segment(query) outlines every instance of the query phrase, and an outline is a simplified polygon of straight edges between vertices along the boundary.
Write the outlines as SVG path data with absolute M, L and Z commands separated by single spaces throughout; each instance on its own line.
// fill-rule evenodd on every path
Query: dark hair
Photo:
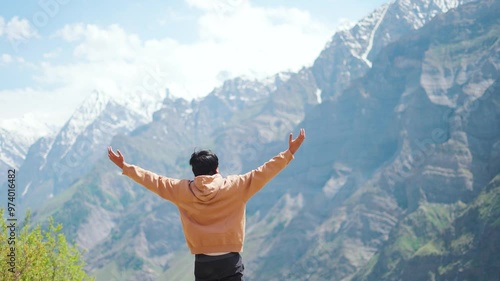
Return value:
M 213 175 L 217 173 L 216 170 L 218 167 L 218 157 L 213 153 L 209 150 L 201 150 L 199 151 L 195 151 L 191 156 L 189 163 L 192 167 L 192 169 L 194 176 L 207 175 Z

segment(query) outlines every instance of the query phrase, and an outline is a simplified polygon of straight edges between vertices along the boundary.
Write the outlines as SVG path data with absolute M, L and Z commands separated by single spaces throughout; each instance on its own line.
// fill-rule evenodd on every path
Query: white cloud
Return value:
M 331 35 L 330 29 L 323 24 L 314 20 L 309 13 L 293 8 L 270 8 L 266 9 L 243 4 L 239 9 L 223 16 L 215 12 L 208 12 L 200 18 L 199 23 L 202 42 L 215 44 L 215 53 L 221 67 L 225 70 L 236 75 L 261 76 L 269 75 L 284 70 L 296 70 L 302 66 L 311 64 L 324 46 Z
M 11 63 L 13 60 L 12 56 L 8 54 L 5 53 L 0 56 L 0 63 L 7 64 Z
M 38 36 L 36 30 L 31 26 L 30 22 L 26 19 L 21 19 L 15 15 L 11 20 L 5 23 L 3 17 L 0 21 L 0 35 L 5 34 L 8 40 L 13 41 L 25 40 L 37 37 Z
M 292 8 L 264 8 L 252 6 L 247 0 L 187 0 L 189 4 L 203 11 L 203 15 L 198 19 L 199 39 L 192 43 L 182 43 L 170 38 L 163 38 L 144 40 L 137 35 L 128 33 L 119 25 L 115 24 L 104 27 L 90 24 L 79 23 L 65 26 L 55 33 L 55 39 L 60 38 L 67 42 L 72 49 L 73 61 L 58 64 L 50 62 L 38 63 L 35 70 L 34 81 L 38 83 L 35 89 L 12 90 L 0 92 L 0 97 L 12 96 L 7 102 L 17 105 L 17 114 L 32 111 L 42 113 L 42 111 L 51 112 L 53 120 L 60 124 L 65 121 L 80 102 L 95 89 L 99 90 L 116 97 L 139 92 L 163 94 L 167 86 L 173 95 L 194 98 L 206 95 L 215 87 L 221 85 L 221 78 L 231 78 L 237 76 L 246 76 L 250 78 L 261 78 L 286 70 L 299 70 L 303 65 L 311 65 L 331 35 L 330 28 L 314 20 L 309 13 Z M 45 53 L 44 57 L 50 58 L 59 52 Z M 29 99 L 31 105 L 22 104 L 24 99 Z M 16 114 L 15 110 L 8 114 Z
M 0 120 L 0 128 L 5 129 L 11 132 L 19 132 L 21 137 L 27 137 L 29 142 L 33 142 L 37 140 L 40 136 L 44 136 L 51 135 L 56 131 L 56 128 L 44 122 L 44 119 L 48 117 L 48 113 L 35 114 L 32 112 L 28 112 L 30 113 L 24 114 L 21 118 L 11 119 L 6 119 Z
M 90 75 L 88 82 L 97 83 L 93 76 L 108 77 L 107 81 L 112 81 L 111 76 L 122 76 L 117 78 L 132 80 L 138 65 L 160 67 L 166 85 L 171 88 L 173 94 L 191 98 L 205 95 L 214 87 L 221 83 L 219 79 L 221 73 L 228 73 L 234 76 L 242 75 L 261 78 L 285 70 L 296 70 L 305 65 L 311 64 L 319 53 L 331 34 L 328 28 L 320 23 L 314 21 L 310 15 L 297 9 L 282 8 L 266 9 L 251 6 L 242 0 L 239 9 L 222 17 L 210 9 L 213 3 L 202 1 L 189 0 L 192 4 L 209 10 L 198 20 L 200 38 L 196 43 L 182 44 L 170 38 L 142 40 L 137 35 L 129 34 L 118 25 L 111 25 L 104 28 L 94 25 L 77 24 L 64 26 L 56 35 L 69 42 L 78 42 L 72 54 L 82 63 L 67 66 L 46 65 L 43 74 L 37 77 L 42 81 L 53 83 L 60 81 L 73 81 L 68 75 L 78 76 L 80 80 Z M 236 3 L 236 0 L 226 3 Z M 114 82 L 120 84 L 120 80 Z
M 49 52 L 44 53 L 43 56 L 44 59 L 51 59 L 56 58 L 61 54 L 62 50 L 61 48 L 57 48 Z
M 115 24 L 111 25 L 106 28 L 101 28 L 95 25 L 87 24 L 88 25 L 78 24 L 66 26 L 57 34 L 69 42 L 76 41 L 80 41 L 80 43 L 74 50 L 74 55 L 78 58 L 90 61 L 106 61 L 118 59 L 134 59 L 138 52 L 141 46 L 141 42 L 137 35 L 133 35 L 128 34 L 119 26 Z
M 51 95 L 51 93 L 47 91 L 42 91 L 31 88 L 19 88 L 21 89 L 7 90 L 0 90 L 0 104 L 5 105 L 1 107 L 0 125 L 5 128 L 9 128 L 9 124 L 14 122 L 15 119 L 22 118 L 27 114 L 31 113 L 42 121 L 46 121 L 52 123 L 59 118 L 64 117 L 56 114 L 60 112 L 57 110 L 47 111 L 47 104 L 53 102 L 57 99 L 57 96 Z
M 190 6 L 210 12 L 219 13 L 227 13 L 241 8 L 249 4 L 249 0 L 185 0 Z
M 5 19 L 4 21 L 3 17 L 0 16 L 0 38 L 3 35 L 5 27 Z
M 185 22 L 188 21 L 192 21 L 197 19 L 191 14 L 185 13 L 180 12 L 169 7 L 165 11 L 165 13 L 161 16 L 162 17 L 157 19 L 157 23 L 161 26 L 166 26 L 171 23 L 176 24 L 183 21 Z
M 79 40 L 83 38 L 86 32 L 86 27 L 87 26 L 82 23 L 77 23 L 79 24 L 67 25 L 66 25 L 55 34 L 55 37 L 61 37 L 65 40 L 69 42 L 71 42 Z

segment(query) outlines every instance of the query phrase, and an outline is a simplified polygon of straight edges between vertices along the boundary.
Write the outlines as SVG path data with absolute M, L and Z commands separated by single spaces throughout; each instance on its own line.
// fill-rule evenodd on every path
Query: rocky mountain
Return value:
M 441 111 L 440 116 L 447 126 L 442 140 L 438 139 L 441 131 L 427 130 L 434 143 L 423 141 L 410 146 L 412 151 L 407 163 L 413 169 L 395 172 L 394 167 L 404 168 L 398 165 L 388 168 L 385 174 L 394 188 L 403 189 L 395 196 L 397 203 L 405 209 L 406 216 L 397 223 L 391 232 L 387 243 L 372 259 L 364 272 L 358 274 L 353 280 L 428 280 L 497 280 L 500 267 L 500 258 L 496 241 L 500 233 L 498 221 L 500 186 L 500 71 L 499 41 L 500 23 L 496 15 L 500 10 L 499 1 L 483 1 L 465 6 L 460 12 L 449 13 L 441 19 L 443 27 L 434 39 L 445 31 L 454 35 L 438 41 L 443 45 L 427 50 L 428 58 L 434 58 L 436 51 L 441 53 L 444 47 L 450 52 L 444 56 L 439 56 L 441 63 L 432 65 L 446 68 L 460 87 L 448 85 L 437 90 L 425 91 L 430 101 L 437 105 L 453 100 L 458 101 Z M 425 28 L 430 34 L 439 30 L 431 25 Z M 464 52 L 467 48 L 475 48 L 473 53 Z M 440 93 L 438 99 L 430 93 Z
M 346 68 L 352 77 L 335 93 L 331 90 L 339 84 L 332 68 L 342 64 L 337 60 L 326 61 L 324 54 L 343 50 L 328 46 L 312 68 L 293 73 L 279 74 L 265 81 L 229 80 L 204 98 L 190 102 L 182 99 L 166 98 L 152 120 L 130 132 L 114 133 L 109 143 L 122 151 L 128 161 L 161 174 L 179 178 L 191 177 L 187 159 L 194 148 L 210 148 L 218 154 L 223 175 L 245 172 L 256 167 L 287 147 L 287 133 L 300 127 L 307 128 L 307 140 L 288 167 L 247 204 L 247 235 L 244 254 L 247 280 L 496 280 L 499 267 L 496 240 L 498 233 L 498 179 L 500 172 L 500 90 L 499 1 L 485 0 L 463 4 L 456 1 L 393 1 L 370 16 L 375 36 L 366 58 L 371 63 L 362 71 Z M 122 176 L 101 150 L 86 172 L 35 212 L 35 219 L 42 222 L 48 215 L 63 223 L 66 235 L 85 249 L 88 268 L 99 280 L 192 280 L 193 259 L 186 248 L 176 208 Z M 397 30 L 404 25 L 399 21 L 380 21 L 376 29 L 375 17 L 388 18 L 392 13 L 407 18 L 410 28 L 385 42 L 378 30 Z M 43 161 L 48 141 L 39 143 L 38 161 Z M 325 97 L 320 104 L 319 93 Z M 423 11 L 421 17 L 414 11 Z
M 372 62 L 382 48 L 411 32 L 420 28 L 436 16 L 465 3 L 471 2 L 471 0 L 421 0 L 417 1 L 407 0 L 396 0 L 388 3 L 377 9 L 352 27 L 348 26 L 335 33 L 326 47 L 315 61 L 312 67 L 312 71 L 324 99 L 334 98 L 340 94 L 355 80 L 362 77 L 372 66 Z
M 119 102 L 102 92 L 95 91 L 85 100 L 56 135 L 52 138 L 42 138 L 29 148 L 25 160 L 19 169 L 18 187 L 23 194 L 19 199 L 19 205 L 23 208 L 35 209 L 48 199 L 60 193 L 88 171 L 101 156 L 99 152 L 106 148 L 114 135 L 122 133 L 128 133 L 139 126 L 150 122 L 152 112 L 158 108 L 159 100 L 149 97 L 144 99 L 143 106 L 144 110 L 129 105 L 129 100 L 125 99 Z
M 259 250 L 278 254 L 269 259 L 255 257 L 249 267 L 254 268 L 251 278 L 258 281 L 266 276 L 266 280 L 445 280 L 460 269 L 464 275 L 479 273 L 470 265 L 480 263 L 489 270 L 469 280 L 493 280 L 499 276 L 492 273 L 491 268 L 498 268 L 498 254 L 489 251 L 480 261 L 471 259 L 474 255 L 458 257 L 443 246 L 441 255 L 454 261 L 459 259 L 464 261 L 447 267 L 448 260 L 431 267 L 420 267 L 418 256 L 428 250 L 425 245 L 433 240 L 451 242 L 440 235 L 451 234 L 461 223 L 460 211 L 473 209 L 479 194 L 489 187 L 495 190 L 497 181 L 490 182 L 500 173 L 498 147 L 500 140 L 500 116 L 498 82 L 499 76 L 499 1 L 478 1 L 460 7 L 436 18 L 425 26 L 381 50 L 367 74 L 351 86 L 337 99 L 324 102 L 307 116 L 301 126 L 309 128 L 307 141 L 297 168 L 282 176 L 294 179 L 283 182 L 282 186 L 290 186 L 287 197 L 300 201 L 300 210 L 279 234 L 273 232 L 272 247 L 267 243 Z M 492 231 L 484 237 L 472 231 L 468 245 L 475 254 L 482 245 L 480 239 L 495 239 L 491 235 L 499 232 L 493 221 L 483 220 L 484 227 Z M 425 258 L 432 265 L 435 252 L 427 253 Z M 272 273 L 272 268 L 283 269 L 278 273 Z M 498 208 L 498 202 L 491 202 L 493 208 Z
M 3 120 L 0 123 L 0 168 L 5 171 L 5 170 L 13 168 L 18 169 L 22 164 L 30 147 L 35 141 L 41 137 L 50 137 L 55 134 L 56 129 L 53 127 L 33 119 L 31 116 L 25 116 L 25 118 L 14 120 Z

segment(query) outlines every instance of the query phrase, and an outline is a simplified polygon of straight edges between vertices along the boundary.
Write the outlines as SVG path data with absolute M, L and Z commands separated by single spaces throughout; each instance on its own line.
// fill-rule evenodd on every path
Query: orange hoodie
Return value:
M 245 212 L 246 202 L 268 182 L 280 172 L 293 158 L 293 154 L 288 150 L 279 154 L 258 168 L 243 175 L 235 175 L 224 178 L 219 174 L 208 176 L 198 176 L 191 180 L 181 180 L 164 177 L 130 164 L 124 164 L 122 173 L 161 197 L 174 203 L 178 208 L 187 244 L 192 254 L 206 254 L 222 252 L 242 252 L 245 234 Z

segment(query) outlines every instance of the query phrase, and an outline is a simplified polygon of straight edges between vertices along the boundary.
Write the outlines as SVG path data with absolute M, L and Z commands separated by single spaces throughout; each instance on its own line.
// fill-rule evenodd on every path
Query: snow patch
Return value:
M 328 181 L 327 181 L 322 190 L 327 198 L 333 198 L 340 190 L 346 183 L 352 171 L 351 168 L 341 163 L 334 163 L 334 171 L 332 175 Z
M 368 60 L 368 56 L 372 49 L 375 38 L 375 35 L 380 25 L 383 21 L 388 10 L 390 6 L 391 5 L 386 4 L 383 8 L 382 14 L 378 20 L 371 33 L 369 37 L 368 44 L 365 51 L 361 56 L 361 58 L 371 69 L 372 65 L 372 62 Z
M 15 169 L 19 168 L 19 164 L 10 156 L 4 153 L 2 152 L 4 151 L 0 151 L 0 160 L 2 161 L 10 167 L 14 168 Z
M 31 184 L 31 180 L 26 186 L 21 196 L 22 197 L 24 197 L 27 193 Z
M 346 176 L 334 177 L 332 176 L 327 182 L 323 188 L 323 192 L 327 198 L 331 199 L 332 198 L 337 194 L 340 189 L 344 186 L 347 181 L 347 177 Z
M 287 72 L 281 72 L 276 75 L 282 82 L 286 82 L 287 81 L 291 78 L 292 74 L 293 73 Z
M 322 94 L 322 90 L 318 88 L 316 91 L 316 96 L 318 104 L 321 104 L 322 103 L 322 99 L 321 94 Z
M 338 33 L 339 32 L 344 31 L 348 31 L 352 29 L 356 24 L 356 22 L 348 19 L 341 19 L 339 24 L 337 28 Z

